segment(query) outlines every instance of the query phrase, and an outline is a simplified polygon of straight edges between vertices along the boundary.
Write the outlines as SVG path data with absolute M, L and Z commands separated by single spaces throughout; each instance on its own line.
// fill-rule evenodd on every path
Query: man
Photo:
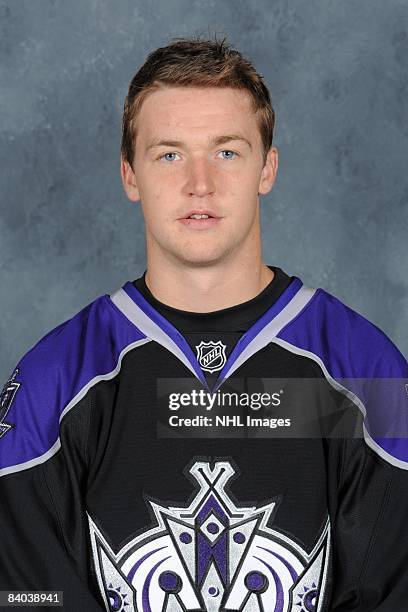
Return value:
M 146 229 L 147 267 L 143 276 L 96 300 L 46 335 L 20 360 L 3 390 L 0 436 L 2 534 L 0 588 L 4 591 L 63 591 L 64 610 L 238 611 L 391 612 L 405 609 L 408 598 L 408 554 L 406 550 L 408 499 L 408 454 L 406 446 L 407 361 L 382 331 L 322 289 L 307 289 L 300 279 L 262 261 L 258 197 L 271 191 L 278 168 L 278 152 L 272 144 L 274 116 L 267 88 L 251 64 L 222 40 L 179 39 L 151 53 L 131 82 L 124 109 L 121 167 L 122 182 L 129 198 L 142 206 Z

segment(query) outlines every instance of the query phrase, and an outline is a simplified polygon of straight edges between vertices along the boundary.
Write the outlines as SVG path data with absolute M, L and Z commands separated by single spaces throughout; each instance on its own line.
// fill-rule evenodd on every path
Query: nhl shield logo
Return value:
M 226 352 L 225 354 L 226 346 L 220 341 L 215 342 L 211 341 L 207 342 L 201 341 L 199 345 L 196 345 L 198 361 L 202 369 L 211 373 L 220 370 L 224 365 L 226 361 Z

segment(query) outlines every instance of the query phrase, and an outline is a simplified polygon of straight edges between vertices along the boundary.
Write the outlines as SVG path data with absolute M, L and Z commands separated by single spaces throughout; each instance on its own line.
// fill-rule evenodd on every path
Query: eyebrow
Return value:
M 246 143 L 252 151 L 252 145 L 248 139 L 243 136 L 236 134 L 228 134 L 216 137 L 210 140 L 210 144 L 214 146 L 218 146 L 226 143 L 232 141 L 242 141 Z M 145 150 L 146 152 L 152 148 L 163 146 L 172 147 L 182 147 L 184 143 L 181 141 L 171 140 L 167 140 L 155 139 L 147 146 Z

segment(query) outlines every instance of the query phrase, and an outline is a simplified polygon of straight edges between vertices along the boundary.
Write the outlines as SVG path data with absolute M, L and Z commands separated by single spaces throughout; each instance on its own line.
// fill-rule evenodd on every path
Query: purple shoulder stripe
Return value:
M 130 323 L 111 301 L 108 295 L 103 295 L 94 300 L 75 315 L 49 332 L 32 347 L 19 361 L 10 379 L 6 382 L 0 397 L 0 476 L 25 469 L 47 460 L 60 448 L 59 427 L 62 418 L 86 393 L 99 380 L 112 378 L 119 369 L 123 355 L 133 347 L 148 341 L 143 333 Z
M 408 367 L 407 360 L 382 330 L 334 296 L 322 289 L 318 289 L 312 299 L 303 311 L 280 331 L 276 339 L 277 343 L 296 353 L 305 355 L 319 363 L 328 380 L 353 399 L 363 413 L 365 426 L 364 437 L 368 445 L 384 459 L 390 463 L 404 469 L 408 469 Z

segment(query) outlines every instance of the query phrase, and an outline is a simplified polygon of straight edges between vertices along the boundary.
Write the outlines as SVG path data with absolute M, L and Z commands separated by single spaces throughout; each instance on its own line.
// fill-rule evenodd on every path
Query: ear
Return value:
M 267 194 L 271 190 L 275 180 L 278 168 L 278 152 L 276 147 L 271 147 L 268 152 L 266 160 L 262 171 L 258 190 L 258 194 Z
M 127 195 L 130 200 L 135 202 L 140 200 L 140 193 L 137 185 L 135 173 L 129 163 L 123 159 L 121 155 L 121 176 L 124 189 Z

